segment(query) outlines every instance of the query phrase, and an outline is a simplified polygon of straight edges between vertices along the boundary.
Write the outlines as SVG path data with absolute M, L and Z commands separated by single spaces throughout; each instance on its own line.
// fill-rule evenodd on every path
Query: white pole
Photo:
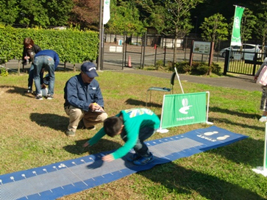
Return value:
M 179 75 L 177 71 L 176 67 L 174 67 L 178 81 L 183 94 L 184 94 L 184 92 L 180 79 Z
M 266 161 L 266 156 L 267 140 L 267 122 L 265 122 L 265 133 L 264 148 L 264 156 L 263 163 L 263 167 L 259 166 L 257 168 L 253 169 L 252 170 L 257 173 L 260 174 L 261 174 L 266 177 L 267 177 Z
M 267 173 L 266 164 L 266 155 L 267 141 L 267 122 L 265 122 L 265 134 L 264 149 L 264 157 L 263 170 L 266 174 Z

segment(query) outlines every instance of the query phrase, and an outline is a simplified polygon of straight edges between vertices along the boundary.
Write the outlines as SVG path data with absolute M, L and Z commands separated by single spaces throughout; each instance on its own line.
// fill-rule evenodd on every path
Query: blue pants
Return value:
M 40 75 L 42 68 L 44 68 L 48 71 L 50 80 L 49 82 L 48 89 L 48 94 L 53 95 L 54 93 L 55 74 L 54 73 L 55 69 L 55 65 L 54 60 L 52 57 L 48 56 L 36 56 L 33 63 L 34 67 L 34 79 L 36 90 L 36 95 L 41 95 L 41 84 Z
M 138 139 L 134 147 L 135 152 L 140 155 L 140 156 L 145 157 L 149 156 L 150 152 L 147 146 L 144 142 L 147 139 L 151 136 L 152 136 L 155 131 L 155 129 L 151 127 L 144 127 L 139 130 L 139 134 Z M 125 131 L 123 130 L 121 134 L 121 137 L 124 141 L 125 143 L 127 140 L 127 136 Z
M 34 75 L 34 66 L 32 63 L 31 66 L 29 70 L 28 85 L 28 90 L 32 90 L 33 81 Z M 44 73 L 40 72 L 40 80 L 41 78 L 40 83 L 43 84 L 43 74 Z

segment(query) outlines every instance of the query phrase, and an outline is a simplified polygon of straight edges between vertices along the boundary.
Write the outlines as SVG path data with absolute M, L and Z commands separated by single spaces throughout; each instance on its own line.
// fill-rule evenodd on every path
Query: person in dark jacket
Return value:
M 40 79 L 40 72 L 45 69 L 48 71 L 49 75 L 49 81 L 47 99 L 49 100 L 53 99 L 54 89 L 55 77 L 55 73 L 54 73 L 60 61 L 58 54 L 55 51 L 51 50 L 42 50 L 35 55 L 33 63 L 34 67 L 34 79 L 36 90 L 36 99 L 38 100 L 42 100 L 41 86 Z
M 64 100 L 65 98 L 64 108 L 66 113 L 69 117 L 69 124 L 66 133 L 67 136 L 75 136 L 75 133 L 80 121 L 83 120 L 84 128 L 92 130 L 95 129 L 95 125 L 104 121 L 108 116 L 104 109 L 104 103 L 100 87 L 98 81 L 94 78 L 98 76 L 96 71 L 96 67 L 94 63 L 90 62 L 84 62 L 81 67 L 81 72 L 80 74 L 70 78 L 66 83 L 64 90 Z
M 26 37 L 28 38 L 25 38 L 23 44 L 24 46 L 23 51 L 22 64 L 25 65 L 31 62 L 32 64 L 33 63 L 35 54 L 42 50 L 41 49 L 38 45 L 34 44 L 34 42 L 30 37 Z M 29 71 L 28 84 L 28 88 L 26 92 L 28 93 L 32 93 L 33 78 L 34 70 L 34 66 L 35 65 L 31 64 Z M 43 72 L 42 70 L 40 75 L 41 79 L 41 84 L 43 84 Z

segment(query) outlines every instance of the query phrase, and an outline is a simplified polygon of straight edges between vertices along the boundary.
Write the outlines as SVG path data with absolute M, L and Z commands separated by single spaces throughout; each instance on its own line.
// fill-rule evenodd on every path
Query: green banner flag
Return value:
M 206 99 L 207 93 L 205 92 L 202 92 L 198 93 L 176 94 L 164 95 L 162 112 L 161 119 L 161 128 L 166 128 L 170 127 L 186 125 L 198 123 L 202 123 L 207 121 L 207 97 Z
M 241 27 L 241 21 L 244 9 L 244 7 L 235 6 L 235 12 L 233 25 L 231 41 L 231 45 L 229 46 L 242 46 L 241 39 L 240 31 Z

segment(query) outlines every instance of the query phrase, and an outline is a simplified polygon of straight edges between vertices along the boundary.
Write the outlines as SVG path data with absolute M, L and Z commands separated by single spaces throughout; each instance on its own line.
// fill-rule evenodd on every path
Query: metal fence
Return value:
M 133 67 L 144 68 L 144 66 L 148 66 L 157 67 L 157 62 L 165 66 L 169 63 L 176 62 L 189 61 L 190 55 L 190 51 L 193 40 L 197 41 L 201 41 L 201 38 L 189 37 L 180 38 L 176 39 L 176 45 L 175 44 L 175 40 L 173 36 L 165 36 L 154 34 L 145 34 L 135 36 L 124 34 L 126 35 L 106 34 L 104 38 L 105 43 L 104 52 L 104 62 L 111 62 L 115 64 L 120 65 L 122 68 L 127 67 Z M 194 55 L 193 61 L 208 62 L 210 56 L 202 54 Z M 223 57 L 219 57 L 218 51 L 214 53 L 214 61 L 224 61 Z M 176 51 L 175 55 L 176 59 L 174 62 L 174 53 L 175 45 L 176 47 Z
M 250 75 L 254 76 L 262 64 L 264 59 L 266 56 L 266 54 L 264 53 L 256 53 L 250 52 L 238 51 L 230 52 L 228 49 L 226 52 L 224 68 L 224 73 L 226 76 L 227 72 L 234 73 Z

